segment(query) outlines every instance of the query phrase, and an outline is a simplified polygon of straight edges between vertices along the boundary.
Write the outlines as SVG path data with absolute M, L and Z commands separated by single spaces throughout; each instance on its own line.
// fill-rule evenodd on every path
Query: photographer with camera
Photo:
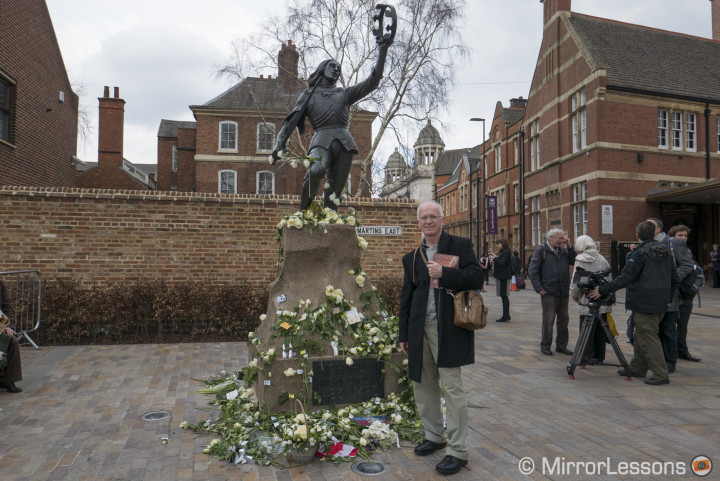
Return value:
M 617 372 L 622 376 L 645 377 L 648 370 L 652 371 L 652 376 L 645 379 L 645 383 L 651 385 L 669 384 L 669 375 L 658 333 L 661 320 L 676 294 L 679 280 L 671 252 L 668 246 L 655 240 L 655 224 L 650 221 L 643 221 L 636 227 L 636 236 L 641 243 L 630 256 L 620 275 L 609 283 L 597 287 L 587 296 L 591 299 L 598 299 L 627 286 L 626 307 L 633 311 L 635 330 L 634 355 L 628 372 L 623 367 Z
M 597 245 L 591 237 L 584 235 L 577 238 L 575 244 L 576 257 L 575 266 L 577 270 L 583 269 L 590 272 L 599 272 L 610 268 L 608 261 L 597 250 Z M 593 324 L 593 330 L 590 336 L 590 341 L 584 353 L 581 353 L 583 363 L 594 365 L 603 364 L 605 358 L 606 338 L 604 331 L 600 326 Z M 571 296 L 578 305 L 578 313 L 580 317 L 580 326 L 582 327 L 583 316 L 589 314 L 588 300 L 584 289 L 576 284 L 576 280 L 574 277 L 570 290 Z M 606 322 L 608 313 L 612 311 L 612 306 L 604 304 L 599 309 L 600 314 Z

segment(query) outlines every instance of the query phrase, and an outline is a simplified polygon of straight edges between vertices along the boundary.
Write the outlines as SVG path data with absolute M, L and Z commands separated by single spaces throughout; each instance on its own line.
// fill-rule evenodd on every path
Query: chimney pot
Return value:
M 109 96 L 109 86 L 104 86 L 104 91 L 103 96 L 104 98 L 108 98 Z
M 114 97 L 115 99 L 119 99 L 119 87 L 115 86 L 114 89 Z

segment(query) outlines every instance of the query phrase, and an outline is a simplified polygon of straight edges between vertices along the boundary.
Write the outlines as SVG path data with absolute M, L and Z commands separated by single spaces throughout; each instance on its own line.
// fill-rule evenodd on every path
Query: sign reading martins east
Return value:
M 357 235 L 364 236 L 370 236 L 374 235 L 385 236 L 400 236 L 403 232 L 402 227 L 398 226 L 362 226 L 356 228 Z

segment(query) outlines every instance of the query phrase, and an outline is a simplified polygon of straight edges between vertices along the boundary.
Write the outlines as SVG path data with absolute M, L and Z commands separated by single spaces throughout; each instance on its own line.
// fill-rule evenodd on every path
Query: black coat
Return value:
M 528 274 L 534 289 L 539 294 L 543 289 L 548 295 L 559 296 L 569 296 L 570 280 L 570 266 L 574 264 L 576 254 L 573 247 L 568 248 L 560 247 L 554 253 L 548 246 L 547 242 L 545 242 L 533 252 L 529 265 Z
M 473 251 L 472 243 L 468 239 L 449 235 L 443 231 L 438 244 L 438 253 L 454 255 L 459 256 L 459 269 L 444 267 L 440 281 L 440 289 L 434 289 L 438 335 L 438 354 L 437 365 L 442 368 L 457 367 L 474 363 L 474 332 L 456 327 L 454 323 L 454 313 L 453 298 L 447 293 L 446 289 L 457 291 L 479 289 L 482 284 L 482 270 Z M 414 249 L 402 258 L 404 277 L 400 303 L 399 328 L 399 342 L 408 342 L 409 378 L 416 382 L 421 382 L 423 340 L 430 280 L 427 268 L 419 252 Z
M 510 251 L 504 250 L 499 253 L 493 260 L 493 278 L 500 280 L 506 280 L 511 279 L 513 273 L 511 267 L 511 256 Z

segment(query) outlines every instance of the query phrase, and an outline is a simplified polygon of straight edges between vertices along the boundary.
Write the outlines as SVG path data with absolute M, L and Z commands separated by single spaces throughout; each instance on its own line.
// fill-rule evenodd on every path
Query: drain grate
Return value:
M 388 467 L 382 463 L 372 462 L 364 462 L 360 463 L 351 465 L 351 470 L 355 473 L 364 476 L 377 476 L 385 473 L 388 471 Z
M 147 413 L 142 416 L 142 419 L 146 421 L 155 421 L 165 419 L 171 416 L 170 412 L 160 410 L 162 411 L 152 411 Z

